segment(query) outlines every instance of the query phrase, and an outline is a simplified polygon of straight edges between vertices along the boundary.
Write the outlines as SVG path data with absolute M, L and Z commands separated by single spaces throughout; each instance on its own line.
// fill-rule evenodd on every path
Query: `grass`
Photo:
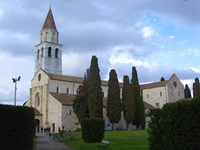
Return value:
M 126 131 L 122 130 L 124 131 L 105 131 L 104 138 L 104 140 L 106 140 L 110 141 L 110 144 L 107 150 L 147 150 L 149 149 L 148 140 L 148 134 L 146 130 L 132 130 Z M 96 150 L 98 149 L 96 145 L 98 144 L 96 143 L 86 143 L 82 140 L 81 136 L 81 132 L 80 132 L 77 131 L 72 133 L 72 137 L 73 139 L 66 142 L 67 145 L 75 150 Z
M 37 139 L 36 135 L 33 140 L 33 150 L 36 150 Z

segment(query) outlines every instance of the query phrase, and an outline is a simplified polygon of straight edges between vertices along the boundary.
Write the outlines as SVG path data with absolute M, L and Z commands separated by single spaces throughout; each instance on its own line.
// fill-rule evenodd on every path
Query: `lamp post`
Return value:
M 15 82 L 15 89 L 14 100 L 14 104 L 16 107 L 16 95 L 17 85 L 17 81 L 20 81 L 20 77 L 21 79 L 20 75 L 17 79 L 17 76 L 16 78 L 12 78 L 13 82 L 14 84 Z

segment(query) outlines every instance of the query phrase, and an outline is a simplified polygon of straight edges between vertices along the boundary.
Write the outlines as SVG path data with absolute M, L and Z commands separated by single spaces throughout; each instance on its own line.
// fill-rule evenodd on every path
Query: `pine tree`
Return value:
M 109 76 L 108 85 L 108 92 L 107 109 L 107 115 L 111 123 L 115 123 L 114 124 L 119 122 L 121 117 L 122 105 L 120 99 L 120 89 L 118 80 L 116 72 L 113 68 L 110 72 Z M 114 126 L 114 131 L 115 129 L 115 124 Z
M 101 81 L 99 73 L 98 60 L 96 56 L 92 56 L 90 68 L 89 83 L 88 97 L 89 115 L 90 118 L 103 118 L 103 101 L 102 103 L 103 95 L 101 85 Z
M 199 78 L 195 78 L 195 83 L 193 83 L 193 97 L 196 98 L 200 98 L 200 87 Z
M 188 85 L 186 83 L 184 91 L 185 97 L 186 98 L 191 98 L 191 92 Z
M 135 105 L 133 97 L 133 91 L 132 86 L 129 81 L 129 77 L 128 76 L 124 76 L 123 81 L 122 96 L 122 106 L 124 119 L 127 123 L 128 125 L 128 129 L 130 129 L 131 122 L 134 120 L 135 112 Z
M 142 130 L 143 129 L 145 128 L 145 117 L 144 106 L 142 98 L 140 94 L 140 88 L 138 80 L 137 72 L 135 67 L 132 67 L 132 79 L 131 81 L 133 89 L 133 96 L 134 94 L 133 98 L 135 102 L 135 118 L 133 122 L 133 124 L 135 124 L 138 129 L 141 125 Z

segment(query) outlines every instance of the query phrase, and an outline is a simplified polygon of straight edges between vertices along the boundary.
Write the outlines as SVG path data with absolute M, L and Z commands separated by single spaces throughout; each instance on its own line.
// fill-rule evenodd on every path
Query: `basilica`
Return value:
M 43 132 L 44 129 L 49 128 L 51 132 L 58 132 L 58 127 L 64 127 L 65 130 L 75 130 L 80 129 L 80 125 L 72 107 L 74 99 L 78 93 L 78 87 L 82 84 L 84 77 L 67 76 L 62 74 L 62 44 L 59 43 L 59 33 L 57 30 L 51 8 L 50 8 L 47 15 L 42 28 L 40 32 L 40 43 L 35 46 L 35 70 L 34 75 L 31 81 L 30 95 L 28 100 L 25 102 L 25 106 L 31 107 L 35 108 L 36 132 Z M 141 94 L 143 98 L 145 111 L 147 114 L 149 110 L 157 108 L 162 108 L 164 104 L 174 102 L 184 98 L 184 87 L 179 78 L 174 73 L 168 80 L 156 82 L 140 85 Z M 104 94 L 104 97 L 102 101 L 103 105 L 103 111 L 105 122 L 105 130 L 112 130 L 112 125 L 109 120 L 106 114 L 108 83 L 108 81 L 101 81 L 102 90 Z M 126 129 L 127 127 L 126 121 L 123 118 L 123 112 L 122 112 L 120 121 L 117 126 L 118 129 Z M 148 115 L 146 118 L 146 127 L 148 127 Z M 122 92 L 123 83 L 119 83 L 120 85 L 120 89 Z

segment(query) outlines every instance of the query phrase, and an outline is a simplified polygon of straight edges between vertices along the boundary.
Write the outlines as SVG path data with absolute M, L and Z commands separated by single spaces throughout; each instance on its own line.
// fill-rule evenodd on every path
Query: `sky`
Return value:
M 90 65 L 91 59 L 93 55 L 97 56 L 100 70 L 100 75 L 102 80 L 108 80 L 110 70 L 115 69 L 117 73 L 119 81 L 123 81 L 123 76 L 128 75 L 131 79 L 132 66 L 136 67 L 140 84 L 159 81 L 163 76 L 167 81 L 174 72 L 184 84 L 188 84 L 192 92 L 194 79 L 200 77 L 200 10 L 200 0 L 100 0 L 36 0 L 32 1 L 22 0 L 0 0 L 0 75 L 0 104 L 14 104 L 14 97 L 15 85 L 12 81 L 12 78 L 22 77 L 17 83 L 17 105 L 22 105 L 29 97 L 29 90 L 31 86 L 31 81 L 34 75 L 35 45 L 39 44 L 41 30 L 50 6 L 51 7 L 58 32 L 59 32 L 59 43 L 63 45 L 62 50 L 63 58 L 63 75 L 83 77 L 86 70 Z

